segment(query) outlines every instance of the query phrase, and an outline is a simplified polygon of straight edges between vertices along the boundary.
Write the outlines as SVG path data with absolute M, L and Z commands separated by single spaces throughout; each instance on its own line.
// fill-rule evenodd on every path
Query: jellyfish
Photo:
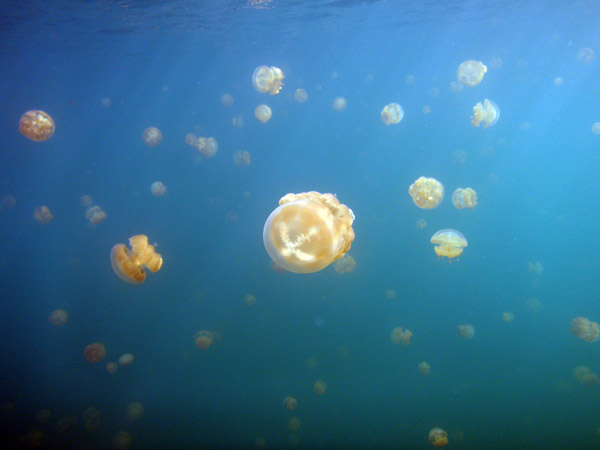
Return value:
M 467 159 L 467 155 L 468 155 L 466 151 L 462 149 L 456 149 L 452 154 L 452 158 L 454 163 L 458 165 L 463 165 L 466 163 Z
M 214 137 L 205 138 L 207 137 L 198 137 L 194 144 L 198 151 L 206 158 L 211 158 L 217 153 L 218 147 L 218 143 Z
M 413 335 L 411 331 L 407 329 L 403 329 L 402 327 L 395 327 L 391 333 L 391 338 L 395 345 L 396 344 L 402 343 L 404 347 L 410 345 L 410 340 Z
M 114 448 L 118 450 L 127 450 L 131 447 L 132 441 L 132 435 L 126 431 L 122 430 L 117 432 L 113 439 L 112 443 Z
M 324 381 L 320 380 L 319 380 L 315 382 L 313 386 L 313 391 L 318 395 L 323 395 L 326 391 L 326 384 Z
M 271 118 L 272 117 L 272 113 L 271 108 L 267 105 L 263 104 L 261 104 L 256 107 L 255 112 L 255 116 L 259 121 L 263 123 L 267 123 Z
M 92 343 L 87 346 L 84 352 L 84 355 L 87 361 L 91 363 L 97 363 L 103 359 L 106 354 L 106 350 L 105 346 L 101 343 Z
M 464 247 L 465 247 L 469 244 L 463 234 L 456 230 L 450 229 L 445 229 L 436 232 L 431 238 L 430 242 L 434 244 L 439 244 L 434 247 L 435 252 L 440 258 L 444 256 L 450 260 L 461 255 Z
M 55 130 L 55 123 L 51 116 L 45 112 L 40 110 L 30 110 L 23 114 L 20 120 L 19 126 L 19 130 L 23 135 L 32 140 L 38 142 L 45 141 L 52 137 Z
M 90 431 L 94 431 L 99 429 L 101 425 L 100 415 L 100 411 L 94 407 L 89 406 L 83 413 L 83 417 L 85 424 L 86 430 Z
M 279 68 L 262 65 L 256 68 L 253 74 L 252 79 L 253 85 L 256 90 L 261 93 L 268 93 L 271 95 L 275 95 L 279 93 L 283 85 L 284 74 Z
M 92 225 L 96 225 L 100 223 L 107 218 L 107 214 L 98 205 L 94 205 L 86 210 L 85 217 Z
M 144 130 L 142 134 L 142 138 L 145 144 L 150 147 L 155 147 L 159 145 L 162 141 L 162 133 L 158 128 L 154 127 L 149 127 Z
M 221 100 L 221 104 L 226 107 L 227 107 L 231 106 L 234 102 L 234 100 L 232 96 L 228 93 L 226 93 L 222 95 Z
M 294 97 L 297 102 L 302 103 L 306 102 L 308 97 L 308 96 L 307 92 L 303 89 L 300 88 L 295 91 Z
M 301 424 L 300 420 L 296 417 L 293 417 L 289 419 L 288 424 L 288 428 L 293 431 L 294 431 L 298 430 Z M 294 445 L 292 442 L 292 447 L 298 447 L 298 445 Z
M 244 119 L 242 115 L 237 115 L 232 118 L 232 126 L 237 128 L 241 128 L 244 127 Z
M 588 47 L 579 50 L 577 56 L 578 60 L 582 63 L 588 63 L 592 61 L 595 57 L 595 53 L 593 49 Z
M 16 203 L 16 199 L 13 195 L 7 194 L 0 199 L 0 210 L 2 210 L 14 207 Z
M 143 405 L 139 402 L 136 401 L 131 403 L 127 406 L 126 413 L 126 417 L 129 422 L 133 422 L 138 419 L 141 418 L 144 413 L 144 409 Z
M 429 435 L 429 439 L 432 444 L 436 447 L 442 447 L 448 444 L 447 432 L 439 427 L 435 427 L 430 430 Z
M 354 258 L 347 253 L 343 258 L 337 260 L 334 264 L 335 271 L 338 273 L 348 273 L 354 271 L 356 264 L 356 262 Z
M 129 238 L 131 249 L 129 249 L 123 244 L 117 244 L 112 248 L 110 257 L 113 270 L 122 280 L 132 284 L 139 284 L 145 281 L 146 275 L 144 267 L 154 273 L 158 271 L 162 267 L 163 259 L 161 255 L 155 252 L 155 246 L 148 244 L 148 237 L 144 235 L 136 235 Z
M 533 274 L 536 275 L 541 275 L 544 271 L 544 267 L 542 263 L 538 261 L 534 263 L 532 262 L 528 262 L 528 271 Z
M 119 365 L 123 366 L 127 366 L 131 364 L 134 360 L 135 356 L 131 353 L 125 353 L 119 357 Z
M 49 317 L 49 322 L 54 326 L 58 327 L 63 326 L 67 323 L 69 315 L 67 311 L 63 309 L 58 309 L 54 311 L 53 311 Z
M 233 157 L 234 163 L 237 166 L 249 166 L 251 162 L 251 158 L 250 154 L 247 150 L 241 151 L 242 150 L 237 150 Z
M 483 103 L 479 102 L 473 107 L 472 126 L 478 127 L 483 121 L 483 129 L 494 125 L 498 121 L 500 113 L 497 105 L 492 101 L 491 101 L 486 98 Z
M 48 225 L 53 218 L 52 214 L 47 206 L 43 205 L 44 206 L 37 207 L 34 211 L 34 217 L 37 222 L 44 225 Z
M 80 197 L 80 202 L 81 206 L 86 207 L 90 207 L 92 204 L 93 200 L 91 196 L 86 194 Z
M 422 375 L 429 375 L 431 367 L 427 362 L 423 361 L 424 362 L 419 363 L 418 368 L 419 373 Z
M 156 197 L 160 197 L 166 193 L 166 187 L 163 183 L 159 181 L 156 181 L 152 183 L 150 188 L 152 195 Z
M 273 261 L 280 267 L 289 272 L 302 273 L 310 273 L 320 271 L 333 262 L 341 258 L 349 251 L 355 235 L 352 226 L 355 217 L 351 209 L 340 203 L 336 196 L 329 193 L 323 194 L 314 191 L 296 194 L 288 194 L 280 199 L 278 208 L 273 211 L 266 220 L 263 232 L 263 239 L 266 250 Z
M 457 188 L 453 194 L 452 199 L 454 206 L 458 209 L 462 209 L 466 208 L 473 209 L 477 204 L 477 196 L 476 191 L 471 188 Z
M 570 328 L 571 333 L 577 337 L 588 342 L 594 342 L 598 340 L 600 336 L 600 329 L 598 323 L 590 321 L 589 319 L 582 317 L 576 317 L 571 321 Z
M 484 75 L 487 71 L 487 67 L 480 61 L 471 60 L 467 60 L 460 64 L 457 70 L 457 78 L 460 83 L 466 86 L 471 87 L 478 85 L 482 80 Z
M 592 371 L 589 367 L 585 366 L 577 366 L 574 370 L 574 375 L 578 382 L 585 386 L 591 386 L 595 385 L 599 383 L 599 378 L 597 374 Z
M 505 322 L 512 322 L 514 319 L 514 313 L 510 311 L 507 311 L 502 313 L 502 320 Z
M 343 97 L 336 97 L 333 101 L 332 106 L 334 110 L 339 112 L 344 110 L 347 106 L 347 102 L 345 98 Z
M 247 294 L 244 298 L 244 303 L 248 306 L 253 306 L 256 302 L 256 297 L 252 294 Z
M 394 289 L 390 288 L 388 290 L 387 288 L 385 293 L 388 300 L 392 300 L 392 299 L 396 298 L 396 292 Z
M 208 349 L 211 345 L 214 339 L 213 335 L 210 331 L 206 330 L 201 330 L 194 334 L 194 340 L 196 347 L 202 350 Z
M 437 207 L 442 201 L 444 197 L 444 187 L 440 182 L 433 178 L 428 178 L 421 176 L 409 187 L 409 194 L 412 198 L 415 205 L 422 209 L 432 209 Z
M 107 97 L 103 97 L 101 100 L 101 104 L 102 106 L 107 108 L 111 106 L 112 105 L 112 101 L 111 99 Z
M 593 133 L 597 135 L 600 134 L 600 122 L 596 122 L 592 125 L 591 129 Z
M 117 372 L 118 368 L 118 364 L 114 362 L 108 362 L 106 365 L 106 369 L 109 374 L 113 374 Z
M 286 396 L 283 401 L 283 405 L 288 409 L 291 410 L 295 410 L 297 406 L 297 399 L 293 397 L 289 396 Z
M 462 338 L 469 339 L 473 338 L 475 334 L 475 330 L 473 326 L 469 324 L 464 324 L 466 325 L 459 325 L 458 328 L 458 335 Z
M 400 122 L 403 118 L 404 114 L 403 108 L 399 104 L 395 103 L 391 103 L 386 105 L 381 112 L 381 118 L 383 122 L 387 125 L 396 124 Z

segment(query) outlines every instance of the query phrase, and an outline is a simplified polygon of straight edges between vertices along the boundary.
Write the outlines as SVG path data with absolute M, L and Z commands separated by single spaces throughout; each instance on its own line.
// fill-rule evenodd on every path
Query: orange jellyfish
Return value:
M 354 271 L 356 266 L 356 262 L 354 258 L 347 253 L 343 258 L 337 260 L 334 264 L 335 271 L 338 273 L 348 273 Z
M 351 209 L 340 203 L 336 196 L 329 193 L 323 194 L 314 191 L 296 194 L 287 194 L 278 201 L 280 206 L 273 211 L 266 220 L 263 231 L 263 239 L 266 250 L 273 261 L 280 267 L 289 272 L 302 273 L 310 273 L 320 271 L 333 262 L 343 257 L 349 250 L 355 236 L 352 226 L 355 217 Z
M 266 123 L 271 119 L 272 115 L 272 111 L 270 107 L 269 106 L 264 104 L 261 104 L 256 107 L 255 112 L 255 116 L 260 122 L 265 123 Z
M 419 363 L 418 368 L 419 373 L 422 375 L 429 375 L 430 373 L 431 367 L 427 362 L 423 361 L 424 362 Z
M 459 325 L 458 328 L 458 335 L 462 338 L 469 339 L 473 338 L 475 334 L 475 330 L 473 326 L 469 324 L 464 324 L 466 325 Z
M 131 364 L 134 360 L 135 356 L 131 353 L 126 353 L 122 355 L 121 355 L 119 359 L 119 365 L 123 366 L 127 366 Z
M 579 338 L 588 342 L 594 342 L 598 340 L 600 336 L 600 329 L 598 323 L 590 321 L 589 319 L 582 317 L 576 317 L 571 321 L 570 330 L 572 334 Z
M 429 435 L 429 441 L 436 447 L 442 447 L 448 444 L 447 432 L 439 427 L 435 427 L 430 430 Z
M 463 234 L 456 230 L 449 229 L 445 229 L 437 232 L 432 236 L 430 242 L 437 245 L 434 248 L 435 252 L 440 258 L 444 256 L 449 258 L 450 262 L 455 257 L 461 256 L 464 247 L 465 247 L 469 244 Z
M 19 127 L 19 131 L 25 136 L 34 141 L 41 142 L 49 139 L 53 134 L 55 130 L 55 124 L 51 116 L 45 112 L 40 110 L 32 110 L 23 114 L 20 120 Z
M 347 106 L 347 102 L 345 98 L 343 97 L 336 97 L 333 101 L 332 106 L 334 110 L 339 112 L 344 110 Z
M 101 343 L 92 343 L 87 346 L 84 352 L 84 355 L 87 361 L 91 363 L 97 363 L 103 359 L 106 354 L 106 350 L 105 346 Z
M 62 309 L 58 309 L 54 311 L 53 311 L 48 319 L 50 323 L 54 326 L 58 327 L 63 326 L 67 323 L 69 314 L 66 310 Z
M 444 187 L 439 181 L 433 178 L 427 178 L 421 175 L 409 188 L 409 194 L 412 198 L 414 203 L 420 208 L 425 209 L 434 209 L 441 203 L 444 197 Z
M 49 224 L 52 219 L 53 219 L 53 215 L 52 214 L 47 206 L 43 205 L 44 206 L 37 207 L 34 211 L 34 219 L 39 223 L 45 225 Z
M 201 330 L 194 334 L 194 340 L 196 347 L 202 350 L 208 349 L 211 345 L 214 339 L 213 335 L 210 331 L 206 330 Z
M 297 406 L 297 399 L 293 397 L 289 396 L 286 396 L 283 401 L 283 405 L 288 409 L 291 410 L 295 410 Z
M 591 386 L 595 385 L 599 383 L 599 378 L 597 374 L 592 371 L 589 367 L 585 366 L 577 366 L 574 370 L 574 375 L 578 382 L 585 386 Z
M 306 102 L 308 98 L 308 96 L 307 92 L 303 89 L 300 88 L 295 91 L 294 97 L 297 102 L 302 103 Z
M 152 183 L 150 188 L 152 195 L 156 197 L 160 197 L 166 193 L 166 187 L 163 183 L 159 181 L 156 181 Z
M 492 101 L 486 98 L 483 103 L 479 102 L 473 107 L 472 126 L 479 127 L 480 123 L 483 123 L 483 129 L 494 125 L 498 121 L 500 114 L 498 106 Z
M 407 329 L 403 329 L 402 327 L 397 327 L 392 330 L 391 334 L 391 338 L 395 345 L 401 343 L 405 346 L 408 346 L 410 344 L 410 340 L 413 335 L 411 331 Z
M 249 166 L 251 162 L 251 158 L 250 153 L 246 150 L 242 151 L 238 149 L 234 155 L 233 159 L 236 166 Z
M 154 147 L 158 146 L 162 141 L 162 134 L 158 128 L 154 127 L 149 127 L 144 130 L 142 134 L 142 138 L 144 142 L 147 146 Z
M 279 93 L 283 85 L 284 74 L 279 68 L 262 65 L 256 68 L 253 74 L 252 79 L 253 85 L 256 90 L 261 93 L 268 93 L 271 95 L 275 95 Z
M 395 103 L 391 103 L 386 105 L 381 112 L 381 119 L 386 125 L 397 124 L 403 119 L 404 113 L 403 108 L 399 104 Z
M 476 191 L 471 188 L 457 188 L 453 194 L 452 199 L 454 206 L 458 209 L 462 209 L 466 208 L 473 209 L 477 204 L 477 195 Z
M 318 395 L 323 395 L 326 391 L 326 384 L 324 381 L 320 380 L 319 380 L 315 382 L 313 386 L 313 391 Z
M 467 60 L 460 64 L 457 70 L 457 78 L 460 83 L 466 86 L 471 87 L 478 85 L 482 80 L 484 75 L 487 71 L 487 68 L 482 62 L 473 60 Z
M 113 270 L 122 280 L 132 284 L 139 284 L 145 281 L 146 276 L 145 267 L 153 273 L 159 271 L 163 262 L 162 256 L 155 252 L 155 246 L 148 244 L 148 237 L 144 235 L 135 235 L 128 239 L 132 249 L 128 249 L 124 244 L 117 244 L 112 248 L 110 257 Z

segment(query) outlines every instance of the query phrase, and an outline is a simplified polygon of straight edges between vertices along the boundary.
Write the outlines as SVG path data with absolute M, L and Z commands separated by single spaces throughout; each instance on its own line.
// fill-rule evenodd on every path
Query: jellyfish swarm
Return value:
M 469 244 L 463 234 L 456 230 L 448 229 L 437 231 L 431 238 L 430 243 L 437 244 L 434 249 L 439 258 L 445 256 L 450 260 L 461 255 L 464 247 L 465 247 Z
M 124 244 L 117 244 L 112 248 L 110 257 L 113 270 L 122 280 L 132 284 L 140 284 L 145 280 L 146 274 L 144 267 L 154 273 L 161 269 L 163 261 L 162 256 L 155 252 L 155 246 L 148 244 L 148 237 L 144 235 L 136 235 L 128 239 L 132 249 L 128 249 Z
M 435 427 L 430 430 L 429 435 L 429 441 L 436 447 L 441 447 L 447 445 L 448 441 L 447 432 L 439 427 Z
M 100 361 L 105 357 L 106 351 L 105 346 L 101 343 L 92 343 L 87 346 L 84 352 L 84 355 L 87 361 L 91 363 L 96 363 Z
M 352 226 L 354 219 L 354 213 L 345 205 L 340 203 L 334 195 L 329 193 L 323 194 L 314 191 L 296 194 L 288 194 L 280 199 L 278 207 L 270 214 L 265 223 L 263 233 L 263 240 L 267 252 L 275 264 L 287 271 L 298 273 L 310 273 L 320 271 L 333 262 L 341 258 L 349 251 L 355 235 Z
M 275 95 L 279 93 L 283 85 L 284 74 L 280 69 L 274 66 L 270 67 L 263 65 L 256 68 L 252 76 L 252 80 L 255 90 L 261 93 L 268 93 L 271 95 Z
M 381 112 L 381 118 L 383 122 L 387 125 L 396 124 L 400 122 L 403 118 L 404 114 L 403 108 L 399 104 L 395 103 L 391 103 L 386 105 Z
M 55 130 L 55 124 L 51 116 L 45 112 L 40 110 L 30 110 L 23 114 L 20 120 L 19 127 L 21 134 L 34 141 L 39 142 L 47 140 L 52 136 Z
M 440 182 L 433 178 L 428 178 L 421 176 L 409 187 L 409 194 L 412 198 L 414 203 L 420 208 L 425 209 L 432 209 L 437 207 L 442 201 L 444 197 L 444 187 Z
M 460 83 L 466 86 L 471 87 L 475 86 L 481 82 L 485 73 L 487 72 L 487 67 L 480 61 L 471 60 L 467 60 L 460 64 L 457 70 L 457 78 Z
M 570 330 L 572 334 L 579 338 L 588 342 L 593 342 L 598 341 L 600 333 L 600 328 L 598 323 L 590 321 L 589 319 L 582 317 L 576 317 L 571 321 Z
M 497 105 L 492 101 L 486 98 L 483 103 L 479 102 L 473 107 L 472 126 L 479 127 L 480 123 L 483 123 L 483 129 L 494 125 L 498 121 L 500 113 Z
M 142 134 L 142 138 L 144 142 L 147 146 L 154 147 L 158 146 L 162 141 L 162 134 L 158 128 L 154 127 L 149 127 L 144 130 Z
M 476 192 L 471 188 L 457 188 L 453 194 L 452 199 L 454 206 L 458 209 L 462 209 L 466 208 L 473 209 L 477 204 L 477 196 Z

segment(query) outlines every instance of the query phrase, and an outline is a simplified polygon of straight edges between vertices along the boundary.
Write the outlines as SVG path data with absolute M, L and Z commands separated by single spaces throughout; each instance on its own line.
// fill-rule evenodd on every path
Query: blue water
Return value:
M 595 1 L 271 1 L 123 1 L 51 2 L 4 1 L 0 9 L 0 197 L 11 195 L 17 202 L 0 210 L 0 422 L 3 441 L 17 447 L 111 448 L 119 430 L 131 434 L 131 448 L 348 448 L 434 448 L 427 439 L 430 428 L 441 427 L 449 433 L 448 449 L 600 449 L 600 385 L 584 386 L 572 374 L 580 364 L 600 373 L 600 344 L 579 340 L 568 331 L 574 316 L 598 321 L 599 207 L 597 189 L 600 140 L 590 129 L 600 118 L 600 4 Z M 287 192 L 333 192 L 355 213 L 354 272 L 339 275 L 332 266 L 313 275 L 273 272 L 261 238 L 264 221 Z M 165 260 L 162 269 L 140 285 L 126 284 L 111 271 L 110 249 L 136 234 L 146 234 Z M 407 188 L 421 175 L 438 178 L 446 187 L 445 201 L 435 210 L 420 210 L 411 201 Z M 470 243 L 458 261 L 438 260 L 428 239 L 443 227 L 461 230 Z M 35 143 L 18 132 L 21 114 L 39 108 L 52 115 L 57 129 L 50 140 Z M 275 96 L 255 92 L 250 79 L 255 68 L 263 64 L 283 69 L 285 87 Z M 458 65 L 466 59 L 482 60 L 489 68 L 479 86 L 452 91 Z M 500 120 L 487 130 L 470 126 L 473 106 L 488 97 L 500 107 Z M 184 141 L 188 132 L 217 138 L 219 148 L 215 158 L 205 159 Z M 455 210 L 450 195 L 458 187 L 474 187 L 480 204 L 473 210 Z M 105 221 L 92 227 L 79 198 L 87 193 L 108 214 Z M 392 101 L 403 105 L 405 117 L 398 125 L 386 126 L 380 119 L 381 108 Z M 106 345 L 106 358 L 98 364 L 87 363 L 82 352 L 93 341 Z M 153 149 L 142 142 L 141 132 L 152 125 L 162 130 L 163 142 Z M 414 333 L 409 346 L 393 345 L 389 333 L 399 325 Z M 135 362 L 109 375 L 104 364 L 130 351 Z M 208 351 L 195 348 L 193 335 L 204 328 L 216 337 Z M 262 102 L 272 107 L 273 118 L 266 125 L 254 119 L 254 108 Z M 46 204 L 55 218 L 45 226 L 33 220 L 33 209 Z M 52 327 L 47 318 L 57 308 L 68 310 L 70 320 L 62 327 Z M 125 416 L 128 404 L 142 402 L 145 414 L 132 424 Z M 100 413 L 100 427 L 91 431 L 83 411 L 93 406 Z M 235 166 L 233 156 L 238 149 L 251 152 L 250 166 Z M 154 198 L 149 185 L 158 179 L 168 187 L 164 197 Z M 472 340 L 458 337 L 459 324 L 472 324 L 476 332 Z M 338 95 L 347 98 L 347 109 L 337 113 L 330 105 Z M 587 63 L 577 56 L 582 48 L 594 49 L 596 57 Z M 328 388 L 322 397 L 312 392 L 314 381 L 324 380 Z M 287 395 L 297 398 L 298 408 L 291 412 L 282 405 Z M 307 103 L 293 101 L 298 87 L 308 91 Z M 464 165 L 453 161 L 457 149 L 467 152 Z M 425 377 L 416 368 L 424 360 L 432 366 Z M 230 107 L 220 104 L 225 92 L 235 99 Z M 543 273 L 530 272 L 528 263 L 542 264 Z M 247 293 L 257 297 L 253 307 L 243 303 Z M 501 320 L 505 311 L 514 312 L 513 323 Z M 428 221 L 424 231 L 414 227 L 419 218 Z M 49 420 L 38 420 L 40 410 L 50 410 Z M 293 417 L 301 422 L 295 431 L 288 424 Z M 245 126 L 231 126 L 240 115 Z

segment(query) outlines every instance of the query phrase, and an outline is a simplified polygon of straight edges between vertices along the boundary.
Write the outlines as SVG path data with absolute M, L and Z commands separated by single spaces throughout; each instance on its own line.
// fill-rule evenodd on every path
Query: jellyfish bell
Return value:
M 289 396 L 286 396 L 283 401 L 283 405 L 288 409 L 291 410 L 295 410 L 297 406 L 297 399 L 293 397 Z
M 116 244 L 111 250 L 111 263 L 113 270 L 122 280 L 132 284 L 140 284 L 145 280 L 146 276 L 145 267 L 153 273 L 158 271 L 162 266 L 163 260 L 161 255 L 155 252 L 155 246 L 148 244 L 148 237 L 144 235 L 136 235 L 129 239 L 131 249 L 129 249 L 123 244 Z
M 588 319 L 584 317 L 576 317 L 571 321 L 570 328 L 571 333 L 577 337 L 585 341 L 590 342 L 597 342 L 600 338 L 600 328 L 599 324 Z
M 63 326 L 67 323 L 69 315 L 67 311 L 63 309 L 57 309 L 52 312 L 48 319 L 50 323 L 54 326 L 58 327 Z
M 165 193 L 167 189 L 165 185 L 161 182 L 160 181 L 156 181 L 152 183 L 150 188 L 152 195 L 156 197 L 160 197 L 165 194 Z
M 438 427 L 430 429 L 429 436 L 429 441 L 436 447 L 442 447 L 448 444 L 448 436 L 446 431 Z
M 473 107 L 472 126 L 478 127 L 483 123 L 483 128 L 487 128 L 494 125 L 498 121 L 500 114 L 498 106 L 492 101 L 486 98 L 483 103 L 479 102 Z
M 280 69 L 274 66 L 270 67 L 263 65 L 256 68 L 252 76 L 252 80 L 255 90 L 261 93 L 268 93 L 271 95 L 275 95 L 279 93 L 283 85 L 284 74 Z
M 273 211 L 266 220 L 263 232 L 263 239 L 266 250 L 273 262 L 286 271 L 298 273 L 310 273 L 320 271 L 333 262 L 341 258 L 349 251 L 355 235 L 352 226 L 354 215 L 348 207 L 340 202 L 333 194 L 322 194 L 314 191 L 296 194 L 288 194 L 279 200 L 280 206 Z
M 210 331 L 206 330 L 201 330 L 196 332 L 194 336 L 194 340 L 196 347 L 202 350 L 208 349 L 211 345 L 214 339 L 213 335 Z
M 467 60 L 460 64 L 457 70 L 457 78 L 460 83 L 466 86 L 471 87 L 478 85 L 482 80 L 484 75 L 487 71 L 487 67 L 480 61 L 471 60 Z
M 475 334 L 475 330 L 473 326 L 469 324 L 464 324 L 466 325 L 459 325 L 458 328 L 458 335 L 462 338 L 469 339 L 473 338 Z
M 158 146 L 162 141 L 162 133 L 158 128 L 154 127 L 149 127 L 144 130 L 142 134 L 142 138 L 144 142 L 147 146 L 154 147 Z
M 21 117 L 19 125 L 19 130 L 21 134 L 34 141 L 39 142 L 45 141 L 52 137 L 55 130 L 55 123 L 51 116 L 45 112 L 40 110 L 31 110 L 24 113 Z
M 87 361 L 91 363 L 97 363 L 103 359 L 106 354 L 106 350 L 105 346 L 101 343 L 93 343 L 88 345 L 84 351 L 84 355 Z
M 409 194 L 412 198 L 415 205 L 422 209 L 435 209 L 443 201 L 444 195 L 444 188 L 441 182 L 433 178 L 427 178 L 421 175 L 409 188 Z
M 471 188 L 459 188 L 454 191 L 452 198 L 453 204 L 458 209 L 462 209 L 466 208 L 473 209 L 477 204 L 477 195 L 476 191 Z
M 419 363 L 418 368 L 419 373 L 422 375 L 429 375 L 430 373 L 431 367 L 426 361 L 422 361 L 424 362 Z
M 437 244 L 434 249 L 438 257 L 447 257 L 450 261 L 455 257 L 462 255 L 463 250 L 468 244 L 467 240 L 461 232 L 451 229 L 444 229 L 436 232 L 431 238 L 430 243 Z
M 265 123 L 266 123 L 271 119 L 272 115 L 272 111 L 270 107 L 268 105 L 264 104 L 259 104 L 255 109 L 255 116 L 260 122 Z
M 333 100 L 332 107 L 334 110 L 339 112 L 344 110 L 347 106 L 347 100 L 343 97 L 337 97 Z
M 297 101 L 299 103 L 303 103 L 307 101 L 308 97 L 308 96 L 307 92 L 303 89 L 300 88 L 295 91 L 294 96 L 295 101 Z
M 381 119 L 386 125 L 397 124 L 403 119 L 404 113 L 403 108 L 399 104 L 395 103 L 391 103 L 386 105 L 381 112 Z

